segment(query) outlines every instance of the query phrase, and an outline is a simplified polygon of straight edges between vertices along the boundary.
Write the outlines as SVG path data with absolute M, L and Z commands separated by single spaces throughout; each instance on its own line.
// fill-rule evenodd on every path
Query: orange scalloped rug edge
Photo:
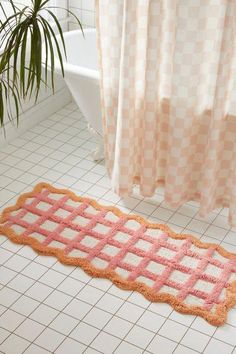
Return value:
M 164 302 L 169 304 L 177 311 L 184 314 L 195 315 L 200 316 L 213 326 L 222 326 L 226 321 L 228 312 L 236 303 L 236 281 L 232 282 L 226 291 L 226 301 L 217 306 L 216 312 L 214 314 L 197 306 L 186 305 L 180 301 L 174 296 L 170 294 L 163 294 L 154 293 L 152 289 L 143 283 L 136 281 L 127 281 L 112 270 L 106 269 L 98 269 L 85 259 L 66 256 L 63 251 L 57 248 L 47 248 L 38 241 L 32 237 L 18 235 L 13 230 L 2 225 L 0 225 L 0 233 L 8 238 L 14 243 L 27 245 L 32 247 L 36 252 L 43 255 L 54 256 L 62 263 L 66 265 L 79 266 L 88 274 L 93 277 L 104 278 L 111 280 L 115 285 L 124 290 L 134 290 L 139 292 L 148 300 L 154 302 Z M 8 214 L 21 208 L 27 198 L 33 197 L 35 193 L 40 192 L 43 188 L 47 188 L 52 193 L 67 194 L 73 201 L 86 201 L 92 206 L 100 210 L 104 209 L 112 212 L 119 217 L 124 217 L 138 221 L 141 224 L 150 228 L 163 230 L 166 234 L 175 239 L 183 239 L 190 238 L 195 246 L 206 249 L 212 247 L 224 257 L 235 260 L 236 254 L 227 251 L 219 245 L 212 243 L 203 243 L 191 234 L 177 234 L 166 225 L 160 224 L 152 224 L 140 216 L 122 213 L 118 208 L 111 206 L 102 206 L 94 200 L 86 197 L 80 197 L 71 191 L 66 189 L 58 189 L 46 183 L 38 183 L 32 191 L 20 195 L 15 205 L 4 209 L 0 217 L 0 224 L 3 224 L 7 219 Z

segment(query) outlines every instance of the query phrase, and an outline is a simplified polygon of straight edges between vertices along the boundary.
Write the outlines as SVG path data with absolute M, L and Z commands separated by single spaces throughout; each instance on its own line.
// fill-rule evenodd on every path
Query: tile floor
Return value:
M 220 328 L 213 327 L 200 318 L 179 314 L 166 304 L 151 303 L 136 292 L 120 290 L 109 281 L 101 279 L 93 279 L 84 273 L 81 269 L 60 264 L 55 258 L 37 255 L 30 247 L 13 244 L 0 235 L 0 353 L 11 354 L 44 354 L 48 353 L 65 354 L 94 354 L 98 353 L 111 354 L 149 354 L 192 354 L 196 353 L 215 354 L 236 354 L 236 307 L 231 311 L 226 325 Z M 227 226 L 227 209 L 216 210 L 204 221 L 197 214 L 197 204 L 190 202 L 178 209 L 169 208 L 163 201 L 161 190 L 153 198 L 143 199 L 136 194 L 124 200 L 112 193 L 103 163 L 94 163 L 89 153 L 96 145 L 86 128 L 86 123 L 73 102 L 63 109 L 24 134 L 7 146 L 0 150 L 0 209 L 13 204 L 20 193 L 31 190 L 37 182 L 46 181 L 58 187 L 69 188 L 78 194 L 95 198 L 102 204 L 116 205 L 125 212 L 139 213 L 152 221 L 166 223 L 177 232 L 191 233 L 205 241 L 219 243 L 231 252 L 236 252 L 236 230 Z

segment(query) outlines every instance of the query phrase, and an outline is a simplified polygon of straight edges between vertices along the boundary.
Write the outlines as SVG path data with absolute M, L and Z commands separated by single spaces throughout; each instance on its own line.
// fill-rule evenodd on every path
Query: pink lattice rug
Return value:
M 62 263 L 80 266 L 88 273 L 93 276 L 111 279 L 119 288 L 136 290 L 152 301 L 169 303 L 178 311 L 189 314 L 200 315 L 213 325 L 221 325 L 225 322 L 228 310 L 236 303 L 236 255 L 228 252 L 218 245 L 202 243 L 193 236 L 176 234 L 165 225 L 151 224 L 142 218 L 137 216 L 124 214 L 116 208 L 101 206 L 94 201 L 86 198 L 82 198 L 67 190 L 56 189 L 44 182 L 35 187 L 31 193 L 27 193 L 21 196 L 15 206 L 5 209 L 0 219 L 0 233 L 9 237 L 13 242 L 30 245 L 35 250 L 46 255 L 55 255 Z

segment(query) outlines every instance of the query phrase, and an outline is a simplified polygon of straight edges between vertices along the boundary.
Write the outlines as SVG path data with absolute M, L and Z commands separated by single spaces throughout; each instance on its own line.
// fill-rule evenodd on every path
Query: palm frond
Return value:
M 51 87 L 54 93 L 55 87 L 55 55 L 56 53 L 60 63 L 60 71 L 64 77 L 63 55 L 66 57 L 66 48 L 62 28 L 60 23 L 52 9 L 62 9 L 67 13 L 75 18 L 83 33 L 83 29 L 79 19 L 71 10 L 58 7 L 49 6 L 49 0 L 31 0 L 31 4 L 26 6 L 12 0 L 8 0 L 12 9 L 12 15 L 8 17 L 0 0 L 0 9 L 3 14 L 3 18 L 0 22 L 0 46 L 4 44 L 4 50 L 0 57 L 0 125 L 4 127 L 4 120 L 7 114 L 11 120 L 15 113 L 18 122 L 19 116 L 19 108 L 23 99 L 35 97 L 35 102 L 37 101 L 41 86 L 48 87 L 50 82 Z M 13 101 L 14 111 L 12 112 L 8 102 Z M 43 45 L 45 53 L 43 63 Z M 59 42 L 56 32 L 58 33 L 61 44 Z M 48 18 L 43 17 L 46 12 Z M 48 74 L 49 69 L 51 73 L 50 78 Z M 42 63 L 44 66 L 44 71 L 42 68 Z
M 0 126 L 4 128 L 4 118 L 7 116 L 9 120 L 13 120 L 15 116 L 17 120 L 17 124 L 18 124 L 21 104 L 21 99 L 19 90 L 16 84 L 6 78 L 6 71 L 3 71 L 0 75 Z

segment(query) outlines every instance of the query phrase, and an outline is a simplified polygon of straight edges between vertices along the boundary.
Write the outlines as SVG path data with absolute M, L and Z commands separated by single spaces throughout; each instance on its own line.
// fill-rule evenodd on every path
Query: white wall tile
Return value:
M 86 27 L 95 27 L 95 1 L 93 0 L 69 0 L 69 6 L 70 10 L 74 12 L 79 18 L 81 21 L 83 26 Z M 76 21 L 71 18 L 70 25 L 70 29 L 72 30 L 78 27 L 75 23 Z

